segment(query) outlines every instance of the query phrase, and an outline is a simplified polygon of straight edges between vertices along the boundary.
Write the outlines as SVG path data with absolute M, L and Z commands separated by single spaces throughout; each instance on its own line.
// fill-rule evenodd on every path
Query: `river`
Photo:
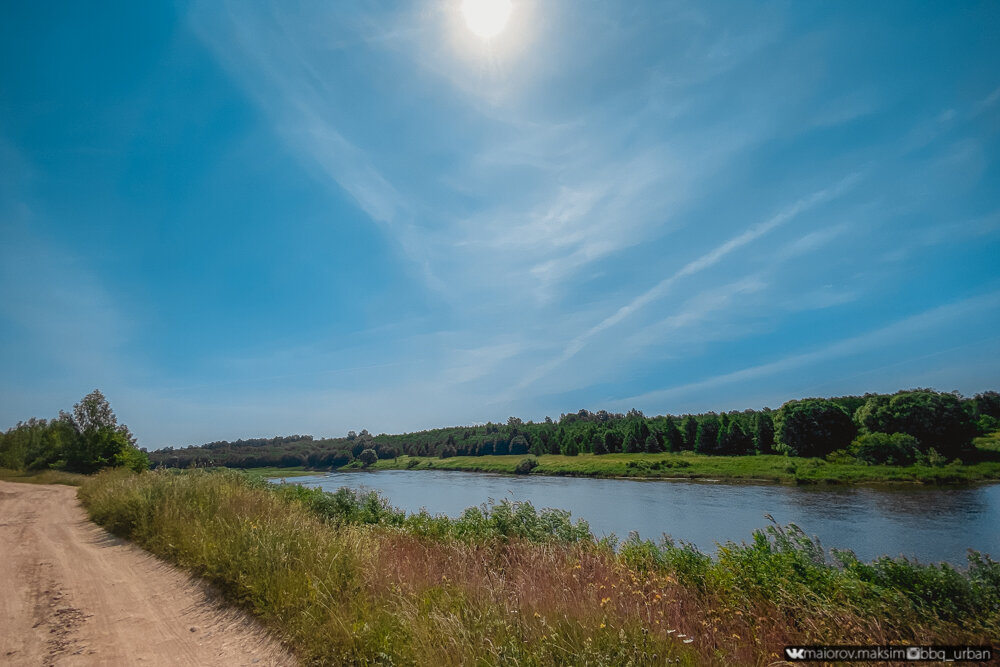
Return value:
M 456 517 L 467 507 L 505 498 L 530 502 L 537 508 L 552 507 L 570 511 L 574 518 L 586 519 L 596 537 L 614 533 L 622 539 L 635 530 L 644 538 L 658 539 L 665 533 L 698 546 L 703 551 L 714 552 L 717 543 L 750 541 L 753 530 L 767 526 L 766 513 L 782 524 L 795 523 L 825 546 L 852 550 L 866 562 L 882 555 L 904 555 L 925 562 L 946 562 L 964 566 L 969 547 L 1000 559 L 1000 484 L 955 488 L 841 487 L 808 487 L 695 481 L 650 481 L 533 476 L 511 476 L 451 471 L 399 471 L 347 472 L 288 479 L 294 482 L 333 491 L 341 487 L 379 491 L 395 506 L 412 513 L 425 507 L 431 513 Z

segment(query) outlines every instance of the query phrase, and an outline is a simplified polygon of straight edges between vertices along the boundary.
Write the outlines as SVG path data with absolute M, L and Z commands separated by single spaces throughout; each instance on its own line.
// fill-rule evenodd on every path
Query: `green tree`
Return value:
M 49 427 L 45 436 L 45 453 L 29 465 L 36 469 L 65 467 L 65 461 L 66 453 L 78 436 L 77 430 L 74 424 L 72 415 L 61 410 L 58 418 L 49 422 Z M 134 462 L 129 461 L 129 467 L 136 469 L 145 469 L 141 461 Z
M 647 438 L 645 443 L 645 451 L 648 453 L 659 453 L 663 451 L 663 446 L 655 433 L 651 433 Z
M 831 400 L 810 398 L 786 402 L 776 413 L 775 428 L 777 439 L 787 453 L 791 455 L 809 457 L 824 456 L 836 450 L 846 448 L 855 436 L 857 430 L 851 418 L 841 406 Z
M 127 466 L 135 470 L 149 468 L 148 456 L 136 447 L 135 439 L 126 425 L 117 423 L 117 419 L 109 403 L 100 390 L 95 389 L 74 406 L 72 421 L 78 435 L 64 447 L 66 469 L 77 472 L 90 473 L 105 467 Z
M 635 433 L 629 433 L 626 437 L 624 444 L 624 453 L 638 453 L 644 451 L 644 443 L 640 441 Z
M 739 420 L 732 418 L 726 426 L 723 432 L 720 428 L 719 439 L 719 453 L 730 455 L 743 455 L 752 454 L 754 446 L 752 437 L 746 432 Z
M 989 416 L 1000 421 L 1000 393 L 993 391 L 986 391 L 975 396 L 973 400 L 974 417 Z
M 579 445 L 574 437 L 567 437 L 562 449 L 561 453 L 566 456 L 576 456 L 580 453 L 580 449 Z
M 948 458 L 960 455 L 977 433 L 975 421 L 972 413 L 957 395 L 925 389 L 898 392 L 891 396 L 871 396 L 857 412 L 854 418 L 866 433 L 906 433 L 918 439 L 922 450 L 932 447 Z
M 621 452 L 622 446 L 622 440 L 614 430 L 609 430 L 605 432 L 604 439 L 605 450 L 609 453 L 616 453 Z
M 498 437 L 494 445 L 494 453 L 501 456 L 509 454 L 509 442 L 506 438 L 502 437 Z
M 684 449 L 690 450 L 694 450 L 696 446 L 698 426 L 698 420 L 692 415 L 688 415 L 683 418 L 681 429 L 684 437 Z
M 369 448 L 362 450 L 357 458 L 362 462 L 364 468 L 366 468 L 376 463 L 378 459 L 377 454 L 374 449 Z
M 697 434 L 695 440 L 695 452 L 703 454 L 716 454 L 718 447 L 718 437 L 720 426 L 719 416 L 713 412 L 709 412 L 700 419 L 697 424 Z
M 673 452 L 677 452 L 682 450 L 684 446 L 684 439 L 681 431 L 672 417 L 668 415 L 665 421 L 663 435 L 665 444 L 667 451 Z
M 770 454 L 774 452 L 774 439 L 775 437 L 773 421 L 770 412 L 766 411 L 755 413 L 754 420 L 754 446 L 757 452 L 761 454 Z
M 605 445 L 605 436 L 595 433 L 592 442 L 592 453 L 595 455 L 603 455 L 609 453 Z
M 646 419 L 640 411 L 634 409 L 629 411 L 624 424 L 624 436 L 621 450 L 625 453 L 637 453 L 645 451 L 645 443 L 651 433 Z

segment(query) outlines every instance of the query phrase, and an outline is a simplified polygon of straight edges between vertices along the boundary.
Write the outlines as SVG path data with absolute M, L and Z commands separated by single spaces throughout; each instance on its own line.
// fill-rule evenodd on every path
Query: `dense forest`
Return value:
M 106 398 L 100 391 L 95 389 L 74 406 L 72 414 L 62 411 L 52 420 L 32 418 L 17 425 L 0 434 L 0 468 L 25 471 L 54 469 L 80 473 L 91 473 L 109 467 L 126 467 L 139 471 L 149 467 L 149 460 L 146 453 L 137 447 L 136 440 L 127 426 L 119 423 Z
M 339 468 L 358 460 L 366 464 L 403 455 L 441 457 L 497 455 L 590 454 L 693 451 L 702 454 L 731 456 L 761 454 L 777 454 L 894 465 L 921 463 L 937 465 L 970 455 L 972 438 L 1000 429 L 1000 394 L 991 390 L 970 398 L 926 388 L 883 394 L 792 400 L 775 410 L 768 409 L 649 417 L 634 409 L 626 414 L 584 410 L 535 423 L 511 417 L 504 423 L 451 427 L 397 435 L 349 432 L 346 437 L 317 439 L 300 435 L 273 438 L 214 442 L 199 446 L 160 449 L 149 454 L 153 464 L 174 467 L 222 466 L 243 468 L 303 466 L 316 469 Z

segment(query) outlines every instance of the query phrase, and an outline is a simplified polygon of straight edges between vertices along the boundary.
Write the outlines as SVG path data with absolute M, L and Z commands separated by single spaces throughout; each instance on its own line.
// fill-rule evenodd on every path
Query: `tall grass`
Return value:
M 154 472 L 137 475 L 119 471 L 102 473 L 86 483 L 79 493 L 95 522 L 213 580 L 230 598 L 259 616 L 308 662 L 320 664 L 465 665 L 534 665 L 771 664 L 786 643 L 859 643 L 901 641 L 925 643 L 985 643 L 1000 630 L 1000 568 L 983 556 L 967 572 L 887 560 L 865 565 L 846 555 L 835 565 L 818 545 L 793 528 L 774 528 L 747 545 L 723 545 L 716 560 L 687 545 L 655 544 L 632 537 L 621 545 L 594 542 L 585 523 L 571 523 L 566 514 L 508 502 L 471 509 L 457 520 L 398 512 L 378 495 L 341 491 L 332 495 L 291 485 L 277 487 L 235 472 Z

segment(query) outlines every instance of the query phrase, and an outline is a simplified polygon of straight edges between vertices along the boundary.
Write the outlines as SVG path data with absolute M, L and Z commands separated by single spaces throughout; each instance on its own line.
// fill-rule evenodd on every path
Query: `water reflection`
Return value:
M 517 477 L 448 471 L 385 471 L 343 473 L 297 478 L 293 481 L 333 491 L 343 486 L 379 490 L 395 505 L 411 513 L 425 507 L 430 513 L 457 516 L 467 507 L 502 498 L 532 502 L 537 508 L 552 507 L 569 510 L 575 518 L 586 519 L 597 537 L 613 533 L 623 538 L 631 531 L 656 539 L 666 532 L 676 539 L 691 542 L 706 551 L 714 551 L 716 543 L 748 541 L 754 529 L 766 527 L 765 513 L 781 524 L 796 523 L 809 535 L 818 536 L 825 547 L 849 548 L 865 561 L 884 555 L 915 557 L 923 562 L 945 561 L 964 566 L 968 547 L 1000 557 L 1000 485 L 953 489 L 815 488 L 677 481 L 649 481 L 547 477 Z

